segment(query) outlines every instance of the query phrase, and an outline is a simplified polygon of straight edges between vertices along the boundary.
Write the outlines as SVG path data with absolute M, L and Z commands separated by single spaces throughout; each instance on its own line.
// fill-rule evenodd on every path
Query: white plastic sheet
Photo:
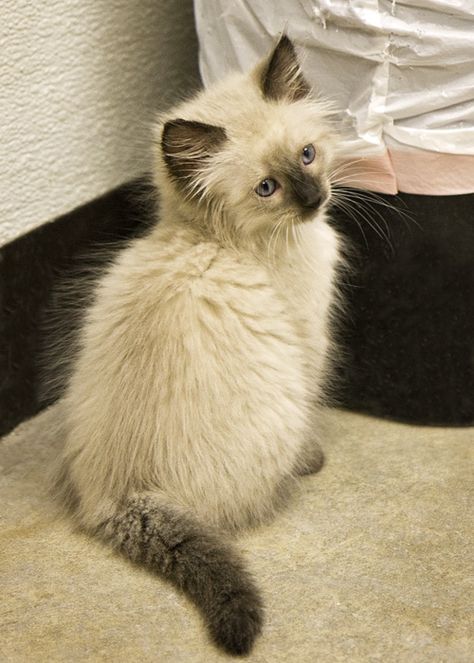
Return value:
M 204 84 L 210 84 L 232 69 L 248 69 L 270 48 L 278 34 L 285 30 L 295 43 L 303 58 L 303 70 L 314 89 L 334 102 L 338 110 L 338 123 L 345 136 L 345 150 L 350 157 L 382 155 L 388 147 L 400 150 L 424 150 L 455 155 L 474 155 L 474 0 L 363 0 L 195 0 L 196 17 L 200 47 L 200 66 Z

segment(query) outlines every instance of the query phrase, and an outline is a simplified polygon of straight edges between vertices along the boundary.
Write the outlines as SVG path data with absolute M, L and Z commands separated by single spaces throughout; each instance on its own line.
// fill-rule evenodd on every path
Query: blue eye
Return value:
M 303 148 L 302 153 L 302 160 L 305 165 L 309 165 L 310 164 L 314 161 L 315 155 L 315 149 L 313 145 L 312 144 L 308 144 Z
M 273 179 L 269 178 L 266 178 L 259 183 L 255 190 L 258 195 L 262 197 L 269 197 L 274 193 L 278 186 L 277 182 Z

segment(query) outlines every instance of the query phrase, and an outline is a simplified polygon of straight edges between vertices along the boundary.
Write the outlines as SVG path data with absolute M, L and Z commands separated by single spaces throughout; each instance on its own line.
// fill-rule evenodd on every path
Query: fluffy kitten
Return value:
M 310 98 L 310 89 L 300 70 L 292 43 L 284 35 L 269 57 L 247 75 L 234 75 L 169 112 L 157 124 L 155 134 L 155 182 L 160 194 L 160 221 L 148 235 L 132 242 L 117 258 L 99 282 L 81 331 L 78 355 L 62 403 L 68 433 L 61 468 L 61 483 L 73 500 L 79 525 L 107 540 L 133 561 L 143 563 L 184 591 L 199 608 L 216 643 L 230 654 L 247 654 L 261 629 L 262 604 L 254 582 L 231 547 L 221 539 L 223 530 L 233 530 L 266 520 L 288 491 L 295 476 L 318 469 L 323 459 L 317 443 L 318 409 L 329 343 L 329 309 L 334 299 L 334 277 L 339 258 L 338 239 L 325 220 L 330 191 L 328 170 L 334 147 L 323 106 Z

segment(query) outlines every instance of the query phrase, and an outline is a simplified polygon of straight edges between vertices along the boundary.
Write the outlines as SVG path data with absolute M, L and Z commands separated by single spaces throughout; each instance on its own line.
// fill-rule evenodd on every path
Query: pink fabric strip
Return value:
M 474 192 L 474 156 L 432 152 L 419 150 L 408 151 L 388 149 L 384 155 L 363 158 L 345 161 L 335 177 L 345 186 L 352 186 L 395 195 L 398 191 L 424 195 L 458 195 Z

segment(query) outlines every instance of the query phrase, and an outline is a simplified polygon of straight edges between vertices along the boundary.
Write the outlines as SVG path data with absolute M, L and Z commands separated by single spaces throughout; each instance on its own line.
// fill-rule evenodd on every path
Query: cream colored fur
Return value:
M 324 106 L 308 98 L 291 103 L 264 100 L 258 84 L 263 64 L 248 75 L 236 75 L 159 118 L 155 129 L 154 174 L 161 201 L 159 224 L 146 236 L 131 243 L 116 259 L 99 284 L 80 336 L 80 351 L 62 404 L 68 432 L 63 461 L 68 480 L 78 500 L 80 522 L 92 528 L 113 514 L 117 504 L 127 496 L 145 492 L 160 495 L 192 512 L 200 521 L 223 528 L 241 527 L 268 518 L 292 479 L 317 450 L 318 410 L 330 342 L 330 307 L 335 298 L 334 279 L 340 255 L 338 238 L 327 222 L 324 206 L 311 221 L 302 221 L 291 207 L 283 207 L 280 191 L 269 200 L 259 199 L 253 189 L 286 154 L 297 158 L 302 146 L 313 142 L 318 154 L 309 171 L 326 182 L 334 148 Z M 200 200 L 186 196 L 167 171 L 160 145 L 164 122 L 175 117 L 224 127 L 228 140 L 207 163 L 195 188 Z

